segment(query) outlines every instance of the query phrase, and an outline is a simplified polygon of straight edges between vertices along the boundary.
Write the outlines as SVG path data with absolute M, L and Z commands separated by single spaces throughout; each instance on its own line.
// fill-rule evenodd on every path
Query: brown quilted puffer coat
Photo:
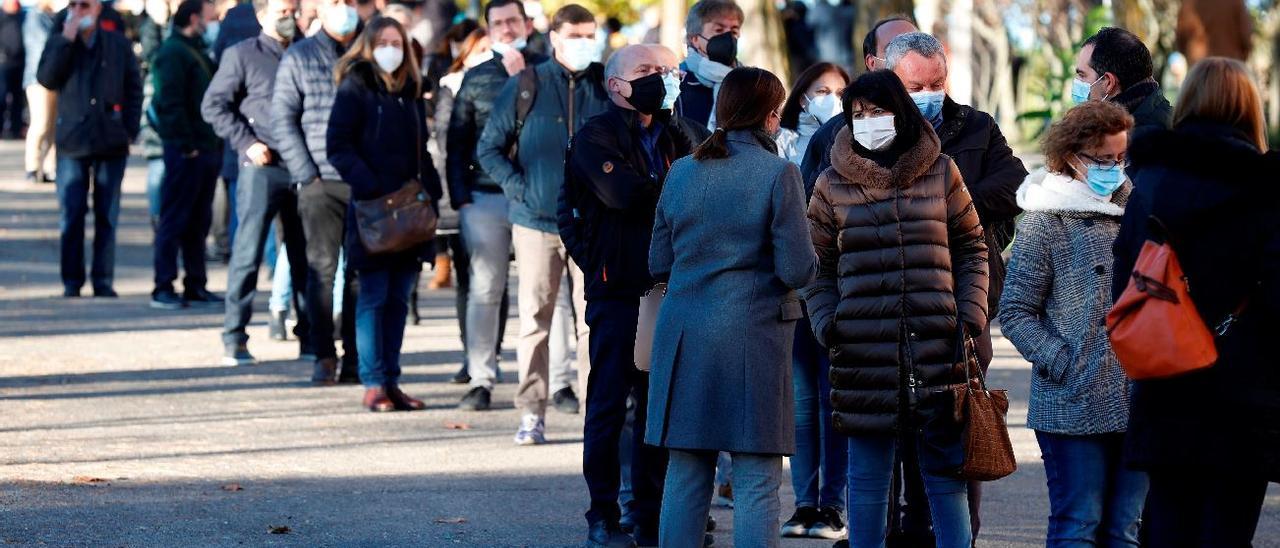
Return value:
M 954 161 L 940 153 L 939 140 L 930 128 L 917 145 L 903 153 L 889 170 L 854 152 L 848 127 L 838 133 L 831 152 L 832 166 L 819 177 L 808 211 L 812 237 L 819 260 L 817 281 L 805 288 L 804 295 L 815 334 L 831 352 L 831 382 L 835 429 L 846 434 L 888 433 L 923 424 L 934 407 L 937 388 L 963 380 L 952 371 L 958 317 L 965 321 L 969 334 L 980 333 L 987 323 L 988 253 L 978 215 Z

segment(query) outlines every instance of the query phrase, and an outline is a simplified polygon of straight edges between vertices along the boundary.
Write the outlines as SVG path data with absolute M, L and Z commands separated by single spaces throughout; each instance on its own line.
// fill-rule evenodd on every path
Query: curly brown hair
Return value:
M 1069 162 L 1072 156 L 1086 149 L 1101 145 L 1107 136 L 1130 130 L 1134 127 L 1134 119 L 1124 108 L 1111 102 L 1094 100 L 1083 103 L 1069 110 L 1062 119 L 1051 126 L 1042 140 L 1042 148 L 1048 170 L 1057 173 L 1069 173 Z

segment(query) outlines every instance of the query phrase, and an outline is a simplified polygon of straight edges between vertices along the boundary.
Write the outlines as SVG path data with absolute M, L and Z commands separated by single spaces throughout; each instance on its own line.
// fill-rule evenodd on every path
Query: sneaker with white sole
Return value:
M 250 365 L 255 363 L 255 359 L 248 350 L 245 344 L 233 344 L 226 344 L 224 356 L 221 363 L 225 366 L 237 366 Z
M 522 417 L 521 425 L 514 438 L 515 445 L 527 446 L 538 445 L 546 443 L 545 434 L 545 419 L 535 414 L 527 414 Z
M 839 509 L 828 507 L 818 509 L 816 518 L 807 531 L 808 538 L 819 538 L 831 540 L 836 540 L 844 538 L 848 532 Z

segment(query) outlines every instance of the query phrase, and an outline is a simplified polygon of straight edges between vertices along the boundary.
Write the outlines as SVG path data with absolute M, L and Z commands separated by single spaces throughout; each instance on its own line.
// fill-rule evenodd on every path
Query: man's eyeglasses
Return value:
M 77 9 L 89 9 L 92 5 L 92 3 L 87 1 L 73 1 L 68 4 L 70 8 Z
M 1079 152 L 1078 156 L 1104 169 L 1111 169 L 1119 166 L 1123 168 L 1127 168 L 1129 164 L 1128 160 L 1124 158 L 1112 160 L 1102 160 L 1082 152 Z
M 645 76 L 656 73 L 664 76 L 669 75 L 674 75 L 678 80 L 683 80 L 686 74 L 685 71 L 681 70 L 677 67 L 671 67 L 648 65 L 643 65 L 637 68 L 637 72 L 641 73 Z

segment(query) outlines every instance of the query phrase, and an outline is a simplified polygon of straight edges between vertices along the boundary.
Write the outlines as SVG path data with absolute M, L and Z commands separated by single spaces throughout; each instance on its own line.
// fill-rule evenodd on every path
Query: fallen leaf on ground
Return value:
M 436 518 L 433 523 L 440 524 L 464 524 L 468 522 L 467 518 L 459 517 L 447 517 L 443 518 Z
M 222 486 L 221 489 L 225 491 L 229 491 L 233 492 L 238 491 L 242 491 L 243 487 L 237 483 L 231 483 Z
M 108 480 L 103 478 L 88 476 L 75 476 L 72 480 L 74 484 L 85 485 L 94 485 L 109 484 Z
M 269 526 L 268 532 L 271 534 L 289 534 L 293 530 L 288 526 Z
M 471 428 L 469 424 L 465 423 L 446 422 L 443 426 L 447 429 L 454 430 L 468 430 Z

